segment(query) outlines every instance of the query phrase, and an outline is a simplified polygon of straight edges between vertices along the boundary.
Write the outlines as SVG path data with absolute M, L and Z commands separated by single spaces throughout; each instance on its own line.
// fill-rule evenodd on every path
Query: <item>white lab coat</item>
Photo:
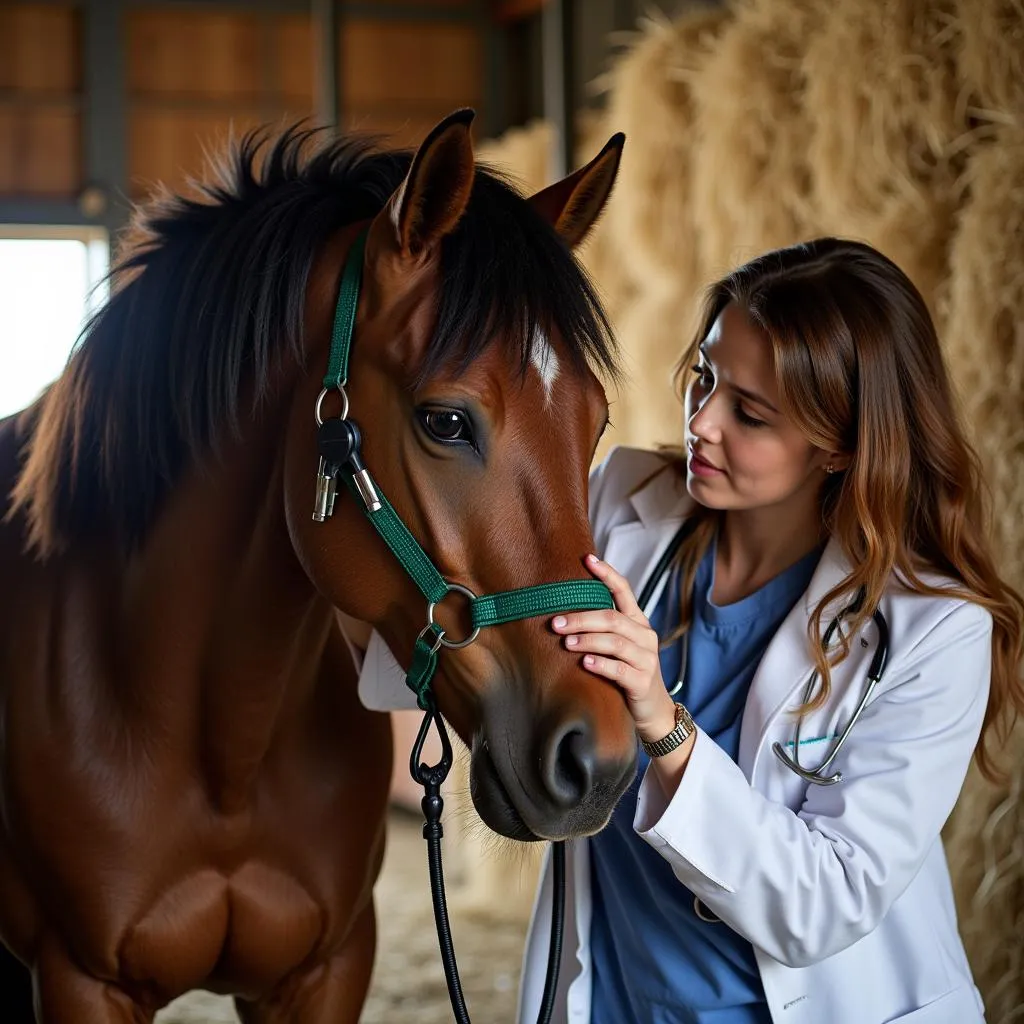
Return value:
M 787 711 L 799 704 L 813 665 L 807 649 L 807 618 L 817 602 L 848 571 L 837 545 L 828 544 L 809 586 L 770 642 L 752 682 L 741 728 L 738 764 L 700 732 L 679 789 L 667 803 L 654 777 L 644 779 L 634 823 L 638 835 L 666 857 L 681 882 L 753 945 L 774 1024 L 975 1024 L 984 1016 L 957 930 L 950 881 L 939 833 L 957 798 L 982 724 L 989 688 L 991 620 L 987 611 L 959 599 L 917 596 L 893 584 L 881 604 L 891 634 L 886 674 L 835 764 L 845 778 L 832 788 L 806 784 L 771 753 L 772 742 L 792 743 L 794 719 Z M 591 517 L 597 551 L 639 589 L 692 505 L 681 480 L 652 453 L 619 447 L 592 475 Z M 567 845 L 566 935 L 554 1024 L 587 1024 L 591 993 L 589 850 L 583 839 Z M 837 734 L 860 698 L 877 638 L 870 623 L 846 660 L 833 673 L 833 691 L 825 707 L 808 716 L 801 729 L 801 760 L 814 767 L 825 744 L 814 740 Z M 548 953 L 551 875 L 544 869 L 523 964 L 519 1021 L 536 1021 Z M 374 632 L 362 668 L 359 692 L 368 706 L 382 709 L 416 706 L 389 651 Z M 671 1017 L 637 1024 L 674 1024 Z
M 990 680 L 991 618 L 984 609 L 958 599 L 918 596 L 893 584 L 880 604 L 890 629 L 889 664 L 875 694 L 834 765 L 845 777 L 833 787 L 808 785 L 771 753 L 772 742 L 792 743 L 794 719 L 787 711 L 799 704 L 813 667 L 807 642 L 807 618 L 817 602 L 849 569 L 836 543 L 828 544 L 808 588 L 773 637 L 753 678 L 742 722 L 737 764 L 701 732 L 676 794 L 667 803 L 653 774 L 643 780 L 633 827 L 671 864 L 678 878 L 724 921 L 752 942 L 774 1024 L 978 1024 L 984 1012 L 960 941 L 940 831 L 958 796 L 983 722 Z M 682 481 L 670 470 L 656 475 L 658 455 L 619 447 L 594 473 L 591 483 L 591 518 L 598 552 L 639 590 L 691 506 Z M 591 989 L 589 854 L 586 840 L 569 843 L 567 919 L 559 998 L 553 1022 L 589 1022 Z M 877 635 L 870 623 L 848 658 L 833 673 L 833 692 L 825 706 L 807 717 L 801 728 L 801 761 L 813 768 L 827 744 L 814 740 L 837 734 L 860 698 Z M 545 868 L 526 950 L 520 997 L 520 1024 L 535 1022 L 544 980 L 550 924 L 551 875 Z

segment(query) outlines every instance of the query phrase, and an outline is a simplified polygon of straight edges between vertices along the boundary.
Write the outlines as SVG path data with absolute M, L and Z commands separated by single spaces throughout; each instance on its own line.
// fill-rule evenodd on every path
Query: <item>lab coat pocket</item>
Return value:
M 885 1024 L 983 1024 L 983 1018 L 978 1009 L 978 1005 L 973 992 L 963 988 L 958 988 L 906 1014 L 888 1020 Z

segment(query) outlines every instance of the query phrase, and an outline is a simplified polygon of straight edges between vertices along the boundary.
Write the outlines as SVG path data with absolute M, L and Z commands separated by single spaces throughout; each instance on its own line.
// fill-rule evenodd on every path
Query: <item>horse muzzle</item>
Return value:
M 498 715 L 499 728 L 481 730 L 473 738 L 470 783 L 473 804 L 484 823 L 496 833 L 518 841 L 560 840 L 591 835 L 605 826 L 618 800 L 636 774 L 636 746 L 629 731 L 629 741 L 614 754 L 601 754 L 608 744 L 598 744 L 597 731 L 588 718 L 581 715 L 549 722 L 546 727 L 515 728 L 516 723 Z

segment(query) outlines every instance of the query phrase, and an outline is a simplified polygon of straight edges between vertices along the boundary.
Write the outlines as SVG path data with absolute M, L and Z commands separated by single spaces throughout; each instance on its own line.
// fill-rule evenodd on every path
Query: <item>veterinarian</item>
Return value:
M 566 940 L 555 1020 L 574 1024 L 964 1024 L 985 1020 L 961 941 L 940 833 L 954 806 L 973 755 L 989 775 L 996 770 L 989 744 L 1024 703 L 1020 673 L 1024 604 L 1000 577 L 987 540 L 978 462 L 964 437 L 930 313 L 909 279 L 883 255 L 860 243 L 824 238 L 756 258 L 711 287 L 697 334 L 679 366 L 684 443 L 673 451 L 614 450 L 592 475 L 590 502 L 596 553 L 585 565 L 612 590 L 617 610 L 569 613 L 549 623 L 596 684 L 619 686 L 636 725 L 638 774 L 602 832 L 569 846 Z M 544 870 L 528 942 L 519 1003 L 521 1024 L 535 1022 L 548 952 L 552 877 Z M 384 671 L 380 651 L 364 665 L 364 674 Z

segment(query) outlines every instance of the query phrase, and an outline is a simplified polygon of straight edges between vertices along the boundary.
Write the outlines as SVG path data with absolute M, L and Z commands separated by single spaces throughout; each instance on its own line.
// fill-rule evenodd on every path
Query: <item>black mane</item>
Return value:
M 305 291 L 317 250 L 340 226 L 375 216 L 403 179 L 411 162 L 411 153 L 379 150 L 372 139 L 348 135 L 323 144 L 315 129 L 291 128 L 272 141 L 264 132 L 249 133 L 232 149 L 216 183 L 201 186 L 197 198 L 166 195 L 139 209 L 132 240 L 112 273 L 112 296 L 86 327 L 65 373 L 26 415 L 29 456 L 14 494 L 15 506 L 27 512 L 32 543 L 44 551 L 93 531 L 110 531 L 130 548 L 144 536 L 160 505 L 188 461 L 204 454 L 225 425 L 237 430 L 242 401 L 264 402 L 281 359 L 301 357 Z M 439 293 L 436 332 L 419 375 L 426 378 L 445 365 L 467 366 L 498 335 L 515 345 L 524 371 L 537 331 L 558 330 L 576 367 L 588 365 L 615 378 L 617 357 L 608 324 L 586 275 L 552 229 L 499 173 L 479 167 L 466 215 L 442 246 L 442 287 Z

